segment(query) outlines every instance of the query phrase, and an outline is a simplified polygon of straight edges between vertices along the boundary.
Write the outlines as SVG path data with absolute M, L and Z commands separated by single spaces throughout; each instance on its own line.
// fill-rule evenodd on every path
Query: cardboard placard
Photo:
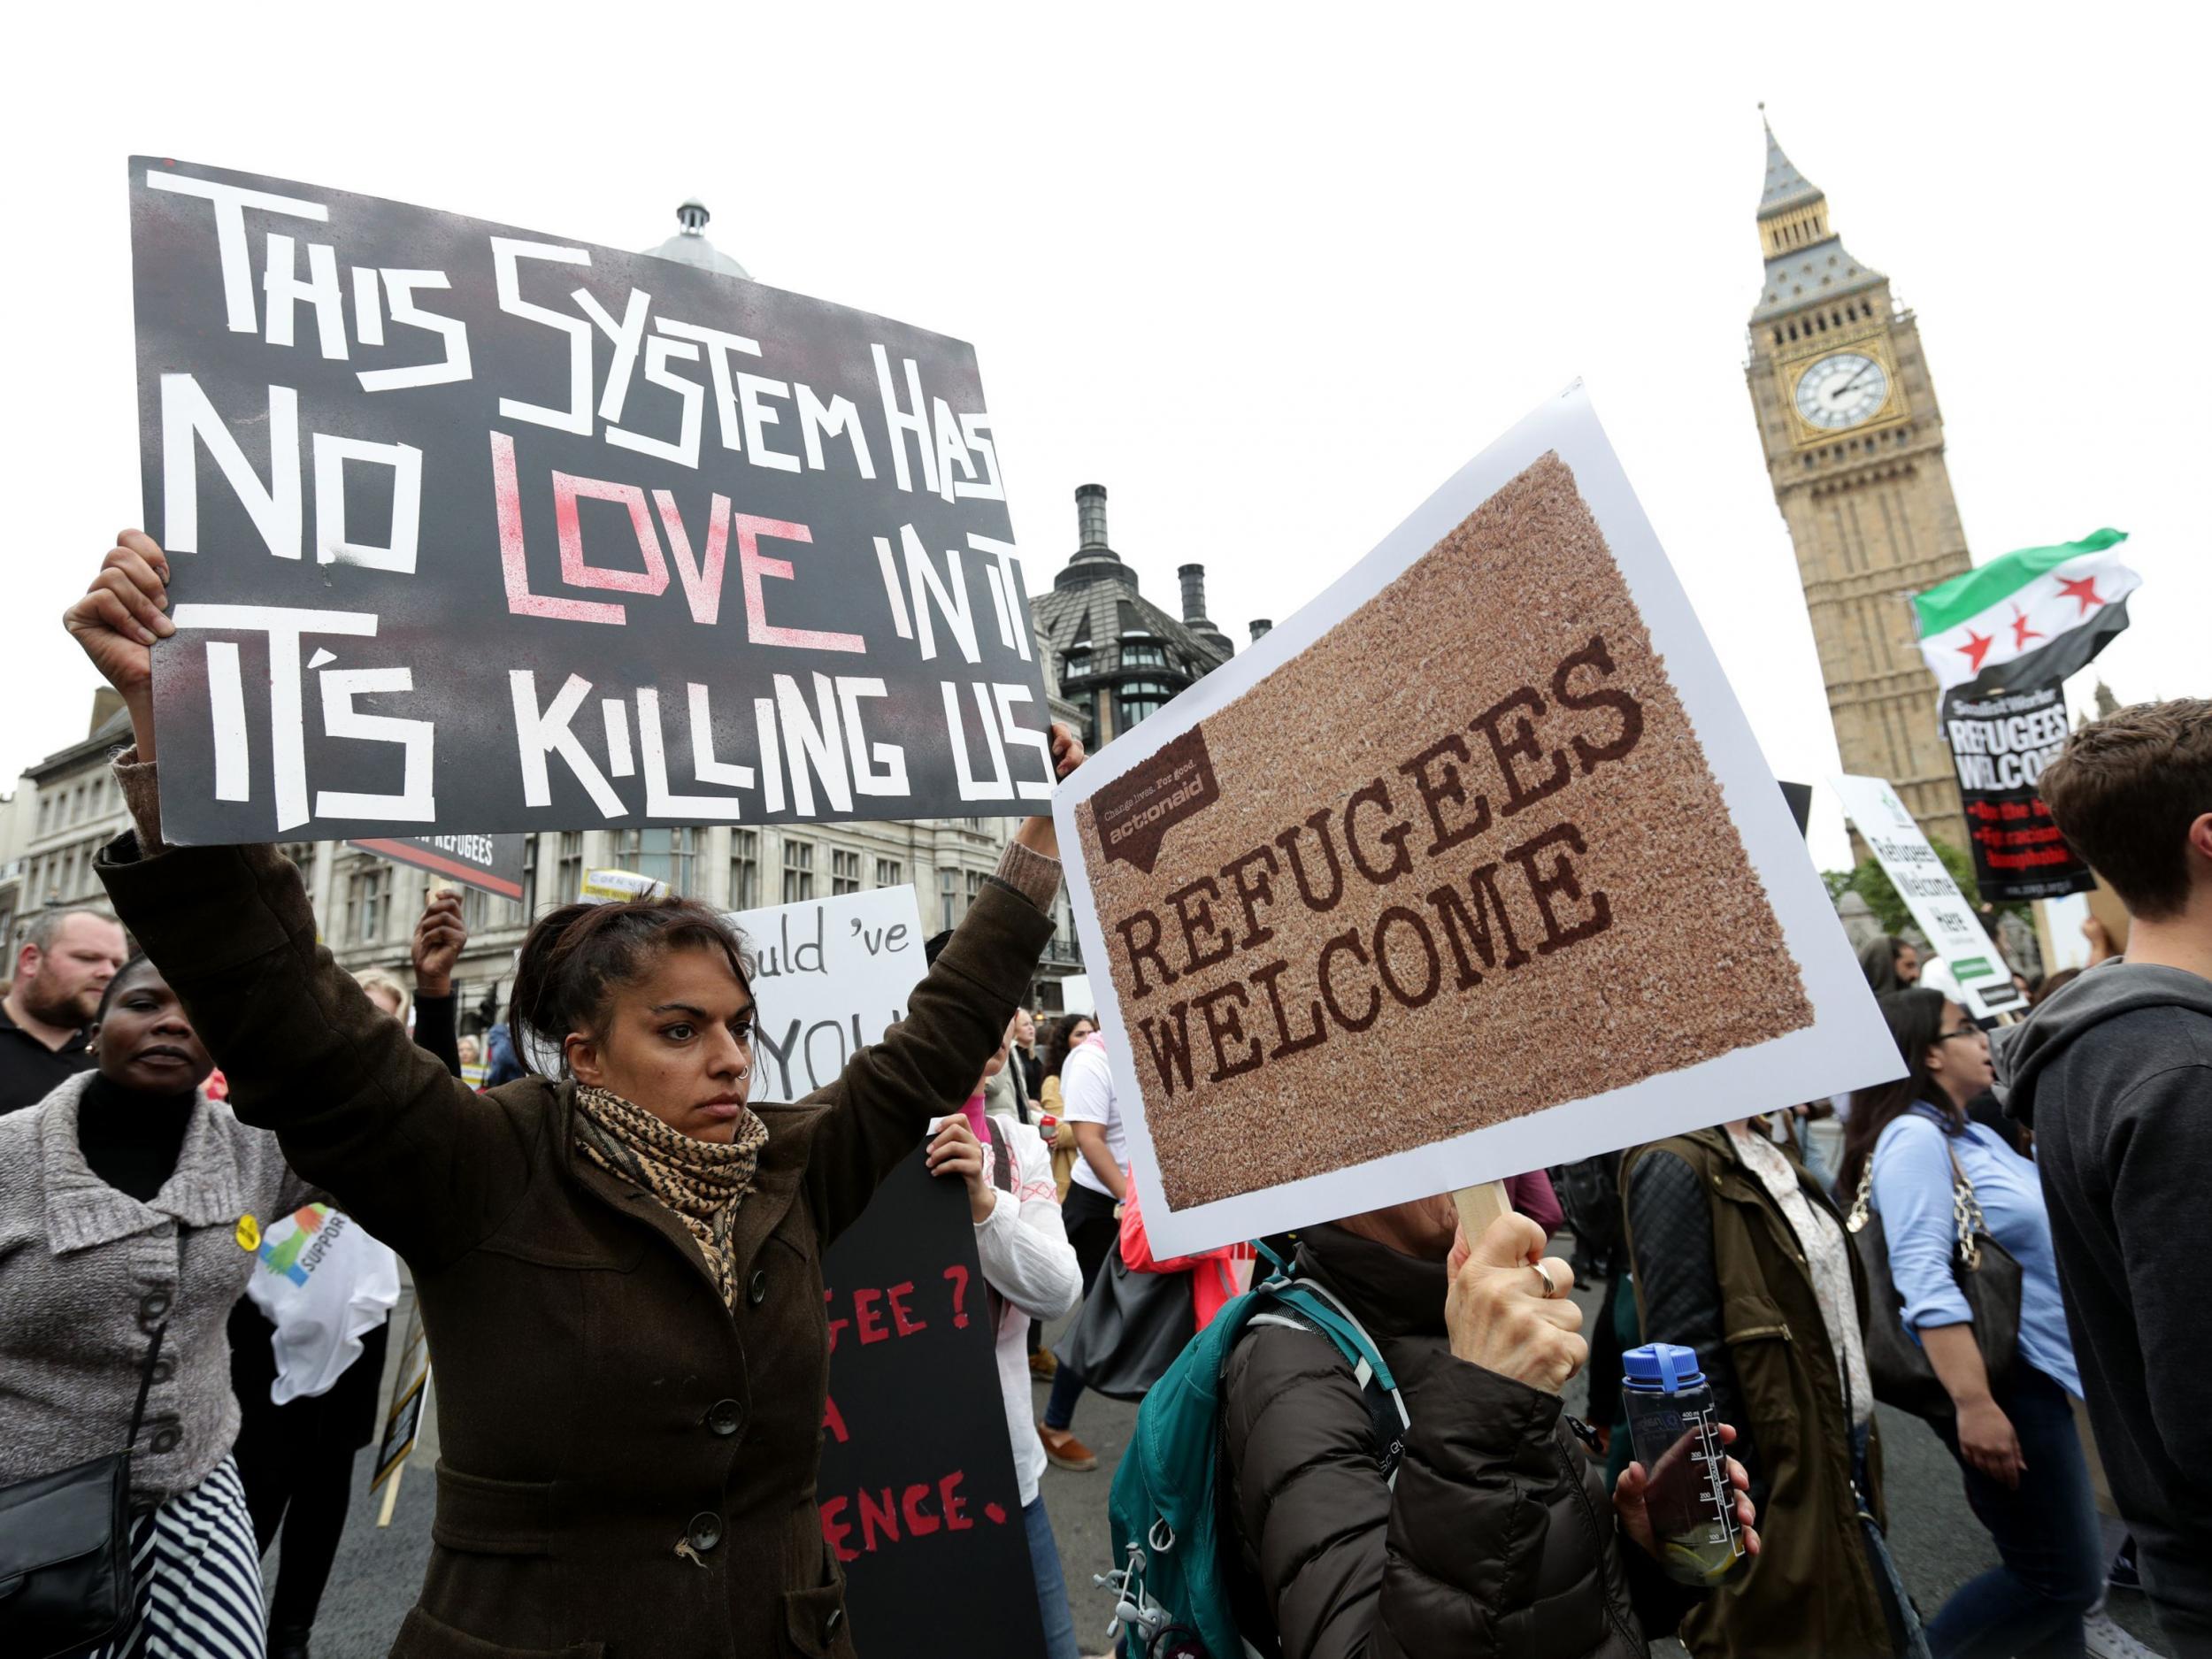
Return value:
M 294 182 L 141 157 L 129 164 L 146 528 L 170 553 L 175 635 L 154 653 L 165 833 L 180 844 L 733 822 L 828 821 L 1025 813 L 1053 789 L 1046 703 L 988 417 L 970 347 L 899 323 L 687 265 Z
M 963 1183 L 930 1176 L 919 1149 L 879 1187 L 862 1217 L 830 1247 L 823 1266 L 833 1348 L 818 1496 L 824 1535 L 847 1572 L 847 1601 L 856 1647 L 928 1659 L 1033 1659 L 1044 1647 L 994 1351 L 988 1302 Z M 954 1586 L 991 1588 L 981 1602 L 963 1593 L 971 1609 L 988 1605 L 988 1617 L 940 1619 L 921 1616 Z
M 417 1441 L 428 1394 L 430 1368 L 426 1333 L 417 1305 L 410 1302 L 387 1420 L 379 1446 L 371 1487 L 373 1492 L 401 1468 Z
M 909 1654 L 1028 1659 L 1043 1649 L 1015 1471 L 1001 1402 L 987 1295 L 962 1182 L 930 1177 L 918 1150 L 880 1187 L 861 1217 L 829 1247 L 823 1266 L 832 1356 L 818 1499 L 825 1537 L 847 1571 L 847 1602 L 857 1644 Z M 733 913 L 755 965 L 757 1097 L 795 1102 L 835 1079 L 855 1048 L 881 1040 L 926 972 L 916 889 L 902 886 Z M 942 1622 L 915 1617 L 949 1584 L 999 1586 L 989 1619 Z
M 348 845 L 511 901 L 519 902 L 523 895 L 526 837 L 518 833 L 496 835 L 448 835 L 348 841 Z
M 916 889 L 909 884 L 729 914 L 744 936 L 752 962 L 756 1003 L 754 1098 L 797 1102 L 838 1078 L 854 1051 L 875 1041 L 904 1014 L 909 995 L 927 972 Z
M 1894 1051 L 1777 784 L 1579 386 L 1538 411 L 1463 470 L 1317 601 L 1087 763 L 1055 803 L 1085 960 L 1098 985 L 1118 1091 L 1156 1252 L 1172 1256 L 1500 1178 L 1897 1075 Z
M 2013 983 L 2009 967 L 1981 925 L 1979 918 L 1887 780 L 1878 778 L 1840 774 L 1832 780 L 1845 810 L 1923 932 L 1938 963 L 1923 964 L 1922 985 L 1953 991 L 1973 1017 L 1981 1020 L 2025 1007 L 2025 999 Z
M 1942 695 L 1943 720 L 1969 830 L 1977 886 L 1983 899 L 1996 902 L 2056 897 L 2087 891 L 2096 884 L 2091 869 L 2064 841 L 2037 787 L 2043 771 L 2064 748 L 2070 731 L 2062 685 L 2056 680 L 1969 695 L 1963 687 L 1951 687 Z

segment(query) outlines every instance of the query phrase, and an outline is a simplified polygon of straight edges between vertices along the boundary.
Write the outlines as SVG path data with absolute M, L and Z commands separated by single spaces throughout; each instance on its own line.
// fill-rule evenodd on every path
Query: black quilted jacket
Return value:
M 1237 1601 L 1240 1623 L 1257 1647 L 1271 1619 L 1288 1659 L 1510 1655 L 1516 1659 L 1624 1659 L 1647 1652 L 1644 1631 L 1670 1632 L 1697 1598 L 1671 1583 L 1643 1551 L 1620 1539 L 1602 1480 L 1563 1423 L 1561 1400 L 1453 1357 L 1442 1317 L 1448 1281 L 1443 1263 L 1413 1259 L 1333 1225 L 1302 1231 L 1298 1268 L 1342 1298 L 1377 1340 L 1400 1383 L 1412 1419 L 1394 1491 L 1379 1471 L 1372 1420 L 1350 1371 L 1327 1339 L 1302 1330 L 1256 1326 L 1237 1346 L 1225 1370 L 1224 1437 L 1231 1509 L 1244 1573 Z

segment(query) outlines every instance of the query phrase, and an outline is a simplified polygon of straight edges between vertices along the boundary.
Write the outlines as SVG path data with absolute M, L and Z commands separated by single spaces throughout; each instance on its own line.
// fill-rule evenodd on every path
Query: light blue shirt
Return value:
M 1882 1132 L 1873 1153 L 1872 1202 L 1883 1219 L 1893 1279 L 1904 1302 L 1902 1317 L 1909 1330 L 1968 1323 L 1972 1314 L 1950 1271 L 1956 1239 L 1952 1195 L 1954 1184 L 1948 1148 L 1975 1189 L 1988 1233 L 2016 1260 L 2023 1272 L 2018 1355 L 2078 1399 L 2083 1394 L 2058 1286 L 2048 1216 L 2035 1165 L 1981 1125 L 1970 1124 L 1962 1134 L 1950 1137 L 1925 1110 L 1903 1114 Z

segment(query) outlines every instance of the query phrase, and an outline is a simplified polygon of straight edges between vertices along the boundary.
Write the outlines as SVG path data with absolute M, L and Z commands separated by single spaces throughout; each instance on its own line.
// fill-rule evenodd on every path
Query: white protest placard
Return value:
M 906 885 L 730 913 L 754 958 L 752 989 L 756 1002 L 754 1098 L 793 1102 L 836 1079 L 855 1049 L 879 1041 L 890 1025 L 903 1018 L 912 989 L 926 975 L 923 932 L 914 887 Z
M 1056 798 L 1060 845 L 1156 1252 L 1176 1255 L 1471 1185 L 1899 1076 L 1896 1053 L 1792 817 L 1674 574 L 1578 384 L 1479 455 L 1299 615 L 1089 760 Z
M 1944 966 L 1960 1000 L 1975 1018 L 1989 1018 L 2025 1005 L 2008 969 L 1972 908 L 1910 814 L 1886 780 L 1875 777 L 1839 775 L 1832 780 L 1845 809 Z

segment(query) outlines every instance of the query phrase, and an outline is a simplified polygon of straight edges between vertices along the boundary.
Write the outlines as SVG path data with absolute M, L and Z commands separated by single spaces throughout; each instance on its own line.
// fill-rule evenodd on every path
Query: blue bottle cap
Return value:
M 1673 1394 L 1705 1382 L 1696 1351 L 1689 1347 L 1663 1343 L 1651 1343 L 1628 1350 L 1624 1354 L 1624 1386 L 1632 1388 Z

